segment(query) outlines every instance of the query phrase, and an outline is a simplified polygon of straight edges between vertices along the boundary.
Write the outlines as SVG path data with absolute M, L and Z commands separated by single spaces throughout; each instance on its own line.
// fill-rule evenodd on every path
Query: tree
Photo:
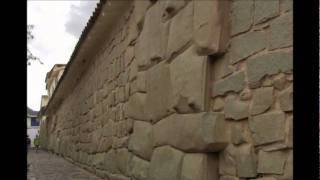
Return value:
M 29 49 L 29 47 L 27 47 L 27 64 L 30 65 L 31 63 L 31 61 L 39 61 L 41 65 L 42 64 L 44 63 L 36 56 L 34 55 L 33 54 Z M 32 39 L 33 41 L 34 37 L 32 33 L 32 29 L 34 28 L 34 25 L 27 25 L 27 43 L 28 45 L 31 41 Z

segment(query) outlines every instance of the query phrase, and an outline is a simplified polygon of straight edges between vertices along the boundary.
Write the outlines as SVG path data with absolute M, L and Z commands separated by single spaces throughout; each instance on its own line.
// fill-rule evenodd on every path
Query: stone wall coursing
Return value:
M 111 39 L 106 39 L 104 47 L 91 59 L 92 63 L 82 75 L 77 85 L 54 113 L 48 116 L 45 129 L 40 131 L 46 133 L 44 146 L 80 166 L 102 177 L 112 180 L 205 180 L 217 179 L 226 180 L 251 179 L 292 179 L 292 9 L 292 2 L 288 0 L 273 0 L 269 1 L 257 0 L 211 1 L 201 0 L 160 0 L 156 1 L 136 0 L 113 27 Z

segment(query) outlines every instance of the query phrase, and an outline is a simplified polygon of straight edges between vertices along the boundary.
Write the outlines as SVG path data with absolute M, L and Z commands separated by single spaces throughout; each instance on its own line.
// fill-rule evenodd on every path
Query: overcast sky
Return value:
M 35 38 L 28 46 L 32 53 L 41 59 L 44 64 L 42 66 L 39 62 L 34 62 L 29 66 L 27 68 L 27 105 L 34 110 L 40 110 L 41 95 L 48 95 L 45 86 L 45 77 L 47 72 L 50 71 L 54 64 L 67 64 L 81 33 L 94 10 L 98 1 L 93 0 L 83 1 L 85 0 L 77 1 L 32 1 L 28 0 L 27 5 L 27 24 L 34 24 L 33 34 Z

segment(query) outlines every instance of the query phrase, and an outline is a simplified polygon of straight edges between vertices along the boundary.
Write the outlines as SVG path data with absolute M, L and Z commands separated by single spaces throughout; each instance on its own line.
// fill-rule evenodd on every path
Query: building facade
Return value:
M 38 112 L 36 111 L 31 110 L 33 109 L 27 108 L 27 134 L 31 141 L 31 147 L 34 147 L 33 141 L 36 136 L 37 135 L 39 134 L 40 124 L 40 123 L 37 117 Z
M 46 133 L 46 148 L 61 155 L 70 161 L 102 177 L 112 180 L 120 179 L 155 180 L 198 180 L 277 179 L 292 179 L 292 116 L 292 1 L 286 0 L 263 1 L 257 0 L 199 0 L 179 1 L 161 0 L 155 1 L 143 0 L 125 1 L 109 0 L 100 2 L 84 30 L 67 66 L 54 92 L 49 93 L 49 101 L 44 113 L 47 118 L 44 128 Z

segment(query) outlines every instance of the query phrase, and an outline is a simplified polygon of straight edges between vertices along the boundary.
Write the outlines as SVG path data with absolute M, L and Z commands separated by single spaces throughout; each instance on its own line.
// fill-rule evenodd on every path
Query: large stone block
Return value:
M 146 94 L 142 93 L 136 93 L 130 97 L 128 102 L 124 105 L 125 116 L 133 119 L 142 120 L 147 120 L 145 112 L 146 98 Z
M 219 175 L 218 174 L 218 163 L 219 163 L 217 155 L 213 154 L 205 154 L 196 153 L 192 154 L 185 154 L 182 165 L 181 176 L 181 180 L 208 180 L 217 179 Z
M 258 165 L 258 173 L 271 174 L 283 174 L 284 167 L 287 157 L 286 153 L 281 151 L 269 152 L 259 151 L 259 153 L 258 158 L 259 156 Z
M 236 37 L 231 40 L 230 57 L 230 63 L 234 64 L 266 48 L 267 44 L 266 35 L 264 32 L 258 31 L 253 31 Z
M 129 149 L 135 154 L 144 159 L 149 160 L 151 159 L 151 157 L 153 149 L 153 139 L 152 126 L 150 123 L 138 121 L 136 121 L 134 122 L 133 133 L 129 141 Z
M 252 0 L 245 0 L 247 1 L 239 0 L 235 0 L 237 1 L 233 1 L 232 6 L 231 25 L 231 35 L 235 35 L 242 32 L 249 30 L 252 24 L 253 20 L 254 1 Z
M 227 97 L 226 100 L 224 108 L 224 110 L 226 118 L 232 119 L 235 120 L 241 120 L 247 118 L 248 118 L 249 114 L 249 104 L 250 103 L 241 101 L 234 99 L 236 98 L 231 97 Z
M 235 147 L 231 144 L 229 144 L 223 151 L 219 153 L 219 174 L 222 175 L 227 175 L 236 176 L 237 167 L 236 164 L 236 152 Z
M 214 97 L 219 95 L 223 95 L 228 92 L 239 92 L 244 89 L 246 83 L 245 80 L 245 75 L 243 71 L 239 71 L 241 72 L 234 73 L 234 74 L 216 82 L 214 82 L 212 90 L 212 96 Z
M 173 108 L 180 113 L 195 112 L 204 111 L 206 106 L 206 93 L 207 75 L 208 61 L 207 56 L 198 56 L 195 52 L 195 48 L 191 47 L 173 60 L 170 65 L 171 84 L 173 93 L 172 101 L 172 108 Z
M 127 150 L 129 149 L 123 148 L 116 150 L 116 162 L 117 166 L 121 173 L 122 174 L 127 175 L 125 176 L 129 176 L 129 165 L 128 165 L 131 160 L 132 156 L 132 154 Z
M 270 32 L 269 45 L 269 49 L 283 48 L 284 47 L 292 46 L 293 42 L 293 14 L 291 13 L 287 13 L 276 19 L 272 22 L 270 24 Z
M 153 121 L 151 122 L 156 122 L 166 116 L 169 112 L 171 94 L 170 73 L 168 65 L 164 62 L 162 62 L 147 70 L 146 75 L 146 91 L 148 92 L 146 96 L 146 116 L 147 114 L 149 120 Z
M 106 170 L 111 173 L 120 173 L 117 167 L 116 158 L 117 158 L 116 153 L 112 148 L 111 150 L 110 150 L 105 154 L 104 159 L 104 164 L 103 169 Z
M 237 171 L 238 177 L 245 178 L 252 178 L 256 176 L 257 174 L 257 167 L 256 163 L 257 161 L 256 156 L 253 149 L 252 145 L 242 145 L 237 151 L 237 155 L 236 159 L 237 163 Z
M 255 57 L 255 58 L 248 60 L 247 65 L 247 75 L 249 83 L 250 86 L 250 84 L 254 84 L 258 82 L 264 77 L 268 75 L 273 75 L 282 72 L 289 72 L 292 70 L 293 62 L 292 57 L 292 53 L 280 52 L 275 52 L 273 53 L 267 54 Z
M 196 45 L 198 53 L 204 55 L 210 55 L 220 53 L 224 53 L 229 43 L 230 32 L 229 21 L 230 5 L 230 1 L 221 1 L 203 0 L 201 1 L 194 1 L 194 21 L 193 25 L 194 29 L 194 42 Z
M 155 124 L 153 127 L 154 146 L 170 145 L 178 149 L 182 150 L 186 152 L 216 152 L 221 150 L 225 148 L 228 142 L 227 141 L 228 138 L 226 133 L 225 126 L 224 117 L 222 113 L 199 113 L 195 114 L 175 114 L 171 115 Z
M 260 145 L 278 141 L 284 140 L 285 130 L 284 132 L 285 126 L 285 117 L 284 113 L 279 111 L 274 111 L 276 112 L 271 112 L 256 116 L 251 119 L 249 119 L 249 127 L 252 133 L 253 138 L 255 145 Z
M 135 48 L 135 56 L 138 61 L 138 66 L 142 68 L 146 68 L 150 66 L 152 61 L 156 61 L 164 59 L 166 51 L 168 38 L 169 27 L 169 23 L 162 23 L 161 21 L 162 9 L 161 2 L 159 1 L 148 9 L 146 14 L 142 31 L 137 41 Z
M 168 56 L 170 57 L 175 54 L 176 54 L 184 47 L 188 44 L 192 38 L 193 26 L 192 21 L 193 23 L 193 2 L 191 1 L 186 7 L 179 11 L 177 15 L 173 17 L 170 27 L 169 34 L 167 50 Z
M 280 106 L 282 110 L 286 112 L 287 111 L 292 111 L 293 109 L 293 89 L 292 85 L 286 89 L 282 92 L 280 93 L 279 98 Z
M 144 0 L 134 0 L 134 9 L 133 14 L 136 24 L 139 28 L 141 30 L 143 26 L 145 15 L 145 14 L 147 10 L 149 6 L 150 8 L 151 2 L 152 1 Z
M 130 175 L 133 179 L 140 180 L 148 180 L 148 175 L 150 163 L 149 162 L 139 158 L 137 156 L 133 156 L 129 164 L 130 174 Z
M 265 1 L 257 0 L 259 1 L 255 1 L 255 7 L 254 18 L 255 24 L 263 23 L 264 22 L 278 15 L 279 15 L 280 11 L 279 10 L 279 1 L 277 0 L 278 1 L 271 0 L 273 1 Z
M 166 146 L 162 147 L 156 148 L 152 156 L 151 162 L 150 163 L 149 176 L 148 180 L 179 180 L 180 178 L 181 166 L 184 153 L 168 146 Z
M 264 87 L 266 88 L 261 88 L 254 91 L 253 96 L 253 102 L 252 107 L 250 113 L 251 115 L 255 115 L 260 114 L 264 112 L 270 108 L 273 103 L 273 88 L 271 87 Z

